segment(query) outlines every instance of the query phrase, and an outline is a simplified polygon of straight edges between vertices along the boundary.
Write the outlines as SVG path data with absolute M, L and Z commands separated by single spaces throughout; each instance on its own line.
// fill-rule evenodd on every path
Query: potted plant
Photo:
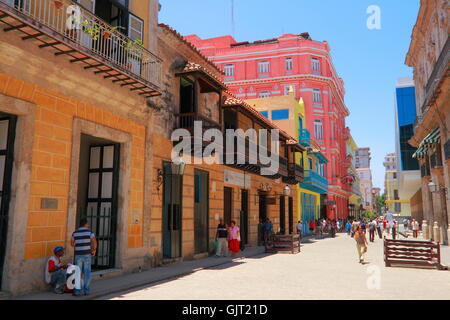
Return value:
M 118 29 L 125 29 L 125 28 L 121 26 L 117 26 L 115 27 L 109 28 L 103 32 L 103 35 L 104 39 L 109 39 L 112 33 Z
M 62 7 L 63 3 L 62 1 L 58 0 L 54 0 L 55 7 L 58 9 L 60 9 Z

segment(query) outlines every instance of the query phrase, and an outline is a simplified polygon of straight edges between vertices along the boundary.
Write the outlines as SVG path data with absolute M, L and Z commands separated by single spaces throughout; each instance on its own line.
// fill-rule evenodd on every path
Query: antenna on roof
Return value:
M 231 24 L 232 32 L 232 36 L 235 37 L 235 26 L 234 9 L 234 0 L 231 0 Z

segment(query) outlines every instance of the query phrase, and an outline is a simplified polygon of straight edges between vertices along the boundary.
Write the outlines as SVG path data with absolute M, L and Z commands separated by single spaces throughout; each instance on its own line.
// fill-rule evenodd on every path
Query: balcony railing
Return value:
M 289 163 L 288 166 L 288 176 L 284 178 L 283 179 L 284 182 L 290 184 L 295 184 L 303 182 L 304 178 L 304 169 L 299 164 L 295 163 Z
M 301 129 L 299 133 L 299 141 L 300 145 L 304 146 L 305 147 L 310 146 L 311 136 L 310 137 L 310 132 L 306 129 Z
M 450 63 L 450 37 L 447 37 L 447 40 L 436 63 L 433 68 L 433 70 L 428 80 L 425 88 L 425 92 L 426 96 L 423 104 L 421 108 L 422 114 L 426 113 L 430 101 L 434 95 L 440 81 L 446 76 Z
M 0 0 L 0 10 L 20 21 L 20 25 L 13 25 L 3 31 L 20 30 L 26 33 L 25 27 L 29 26 L 39 32 L 37 33 L 29 34 L 22 39 L 36 39 L 42 42 L 39 48 L 50 47 L 57 48 L 62 45 L 74 50 L 56 52 L 56 55 L 69 54 L 75 58 L 71 62 L 85 61 L 92 59 L 100 63 L 90 65 L 84 68 L 98 68 L 96 73 L 107 73 L 118 82 L 124 80 L 123 85 L 143 85 L 156 89 L 160 86 L 161 60 L 142 46 L 141 42 L 133 40 L 105 22 L 100 18 L 71 0 Z M 77 54 L 86 55 L 83 57 L 76 57 Z M 111 69 L 98 69 L 103 67 L 108 67 Z M 108 73 L 113 70 L 117 73 Z M 139 80 L 134 82 L 128 80 Z M 140 90 L 137 86 L 135 90 Z M 123 75 L 128 76 L 124 79 Z M 54 39 L 49 41 L 50 37 Z
M 221 125 L 215 121 L 199 113 L 193 112 L 191 113 L 184 113 L 176 114 L 175 116 L 177 119 L 177 123 L 176 128 L 182 128 L 190 130 L 193 130 L 196 121 L 200 121 L 203 129 L 203 131 L 210 129 L 221 129 Z
M 301 187 L 321 194 L 326 193 L 328 189 L 328 183 L 327 179 L 323 177 L 314 171 L 312 170 L 305 170 L 304 178 L 304 182 L 301 185 Z

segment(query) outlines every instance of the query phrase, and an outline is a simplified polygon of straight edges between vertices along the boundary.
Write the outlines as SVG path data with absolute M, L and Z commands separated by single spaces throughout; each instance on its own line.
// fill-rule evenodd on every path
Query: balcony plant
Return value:
M 113 32 L 114 32 L 118 29 L 125 29 L 125 28 L 121 26 L 117 26 L 115 27 L 107 27 L 108 29 L 103 32 L 103 35 L 104 39 L 109 39 Z
M 90 22 L 86 20 L 80 23 L 83 27 L 83 32 L 87 33 L 93 40 L 98 40 L 98 39 L 100 35 L 100 28 L 98 25 L 94 25 L 92 26 Z

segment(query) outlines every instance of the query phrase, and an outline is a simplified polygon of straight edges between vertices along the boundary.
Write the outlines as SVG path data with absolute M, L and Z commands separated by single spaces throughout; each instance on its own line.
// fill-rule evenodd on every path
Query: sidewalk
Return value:
M 214 256 L 201 259 L 181 262 L 165 266 L 153 268 L 139 273 L 135 273 L 93 281 L 91 285 L 91 295 L 87 296 L 75 297 L 70 294 L 55 294 L 50 291 L 30 294 L 13 298 L 17 300 L 91 300 L 99 298 L 106 295 L 115 293 L 166 280 L 173 279 L 193 273 L 197 271 L 225 264 L 245 258 L 264 254 L 264 247 L 248 247 L 234 258 L 228 257 L 221 257 L 219 258 Z

